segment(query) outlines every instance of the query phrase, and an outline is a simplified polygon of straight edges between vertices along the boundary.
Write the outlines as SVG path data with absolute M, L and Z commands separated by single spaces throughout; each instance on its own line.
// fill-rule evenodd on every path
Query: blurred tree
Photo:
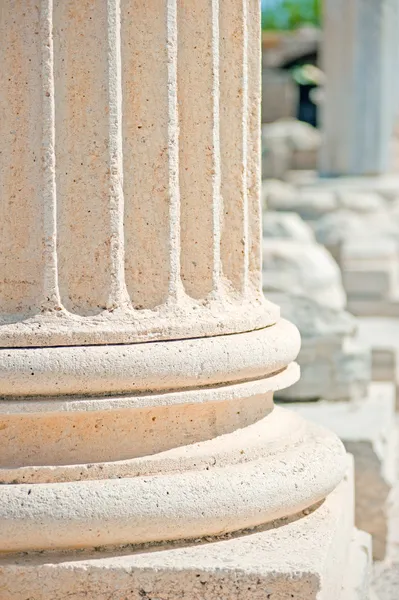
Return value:
M 262 28 L 265 30 L 294 30 L 301 26 L 308 25 L 319 26 L 321 22 L 321 6 L 322 0 L 268 0 L 262 3 Z

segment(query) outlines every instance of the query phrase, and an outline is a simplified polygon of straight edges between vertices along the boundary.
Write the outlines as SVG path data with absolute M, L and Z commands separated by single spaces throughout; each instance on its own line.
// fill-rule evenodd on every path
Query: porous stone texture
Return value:
M 391 487 L 397 482 L 397 458 L 398 440 L 395 413 L 395 387 L 389 383 L 371 383 L 366 397 L 348 402 L 329 402 L 295 403 L 292 408 L 302 416 L 319 424 L 328 425 L 343 441 L 347 449 L 355 458 L 356 525 L 371 534 L 373 538 L 373 555 L 377 561 L 385 558 L 388 530 L 388 497 Z
M 177 597 L 192 600 L 199 598 L 254 598 L 260 600 L 268 596 L 281 600 L 297 599 L 302 600 L 366 600 L 371 558 L 370 537 L 353 529 L 353 478 L 351 465 L 339 486 L 324 502 L 305 511 L 267 526 L 219 539 L 198 540 L 177 546 L 137 548 L 122 548 L 117 551 L 78 552 L 70 554 L 43 554 L 0 559 L 0 588 L 2 600 L 20 600 L 28 595 L 36 600 L 60 600 L 67 597 L 80 600 L 90 595 L 97 600 L 121 600 L 127 597 L 135 599 L 146 597 L 173 600 Z M 8 581 L 14 582 L 10 589 Z
M 278 391 L 276 395 L 279 399 L 294 401 L 322 399 L 333 400 L 360 398 L 365 396 L 371 376 L 371 350 L 356 342 L 355 338 L 357 325 L 354 317 L 345 311 L 332 309 L 306 297 L 279 293 L 281 294 L 270 294 L 271 298 L 281 306 L 282 314 L 295 323 L 301 333 L 302 343 L 298 359 L 301 369 L 301 380 L 286 390 Z
M 294 294 L 307 296 L 322 305 L 341 311 L 346 305 L 346 298 L 342 283 L 340 270 L 336 263 L 323 246 L 313 243 L 305 243 L 292 239 L 270 238 L 263 238 L 263 288 L 266 294 L 270 291 L 283 291 Z
M 354 532 L 351 489 L 346 450 L 335 434 L 273 404 L 273 392 L 297 381 L 298 328 L 281 318 L 279 308 L 263 297 L 261 261 L 260 146 L 260 6 L 258 0 L 194 2 L 80 1 L 24 3 L 4 0 L 0 25 L 0 174 L 3 222 L 0 243 L 0 446 L 0 600 L 122 599 L 144 597 L 174 599 L 264 597 L 268 587 L 275 599 L 340 600 Z

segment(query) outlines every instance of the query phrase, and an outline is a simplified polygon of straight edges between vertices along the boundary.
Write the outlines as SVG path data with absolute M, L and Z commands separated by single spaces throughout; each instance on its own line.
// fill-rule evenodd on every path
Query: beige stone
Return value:
M 298 380 L 299 335 L 296 327 L 280 318 L 279 308 L 263 297 L 261 274 L 260 131 L 260 9 L 258 0 L 103 2 L 65 0 L 18 3 L 7 0 L 1 5 L 0 36 L 0 121 L 2 232 L 0 240 L 0 445 L 0 600 L 122 599 L 146 597 L 172 599 L 264 597 L 266 588 L 279 600 L 296 595 L 299 600 L 339 600 L 345 585 L 345 569 L 354 541 L 352 493 L 346 451 L 336 435 L 272 404 L 273 392 Z
M 113 551 L 77 552 L 70 554 L 18 556 L 11 561 L 4 557 L 0 563 L 0 588 L 2 600 L 19 600 L 29 594 L 38 600 L 60 600 L 66 597 L 82 600 L 89 594 L 99 600 L 123 600 L 128 596 L 132 598 L 148 597 L 172 600 L 177 597 L 190 599 L 199 598 L 253 598 L 261 600 L 268 595 L 279 600 L 288 600 L 294 597 L 299 600 L 367 600 L 371 550 L 368 536 L 354 531 L 351 509 L 353 505 L 352 476 L 350 468 L 345 478 L 325 502 L 305 512 L 257 529 L 245 531 L 238 535 L 203 542 L 199 540 L 178 546 L 138 548 L 134 554 L 129 547 Z M 7 584 L 11 579 L 14 583 L 11 589 Z

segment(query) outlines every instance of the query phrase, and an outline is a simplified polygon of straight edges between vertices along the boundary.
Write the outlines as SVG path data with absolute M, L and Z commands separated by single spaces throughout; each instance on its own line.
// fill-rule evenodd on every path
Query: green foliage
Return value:
M 294 30 L 301 26 L 307 25 L 320 26 L 321 20 L 321 8 L 322 0 L 282 0 L 273 8 L 267 8 L 262 11 L 262 30 Z

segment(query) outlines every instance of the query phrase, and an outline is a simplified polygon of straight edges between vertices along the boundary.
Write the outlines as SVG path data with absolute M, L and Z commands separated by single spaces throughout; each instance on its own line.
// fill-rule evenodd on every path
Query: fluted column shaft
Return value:
M 0 321 L 0 549 L 9 552 L 122 545 L 201 537 L 240 530 L 298 513 L 325 498 L 342 479 L 347 465 L 340 440 L 273 405 L 273 391 L 293 383 L 298 377 L 299 334 L 262 295 L 260 256 L 260 11 L 259 0 L 3 0 L 0 13 L 1 158 Z
M 2 234 L 0 244 L 0 345 L 5 346 L 32 346 L 119 343 L 240 332 L 275 323 L 277 311 L 263 301 L 260 282 L 259 135 L 260 68 L 258 0 L 209 0 L 197 3 L 185 0 L 139 2 L 134 0 L 46 0 L 22 2 L 3 1 L 1 8 L 0 186 Z

